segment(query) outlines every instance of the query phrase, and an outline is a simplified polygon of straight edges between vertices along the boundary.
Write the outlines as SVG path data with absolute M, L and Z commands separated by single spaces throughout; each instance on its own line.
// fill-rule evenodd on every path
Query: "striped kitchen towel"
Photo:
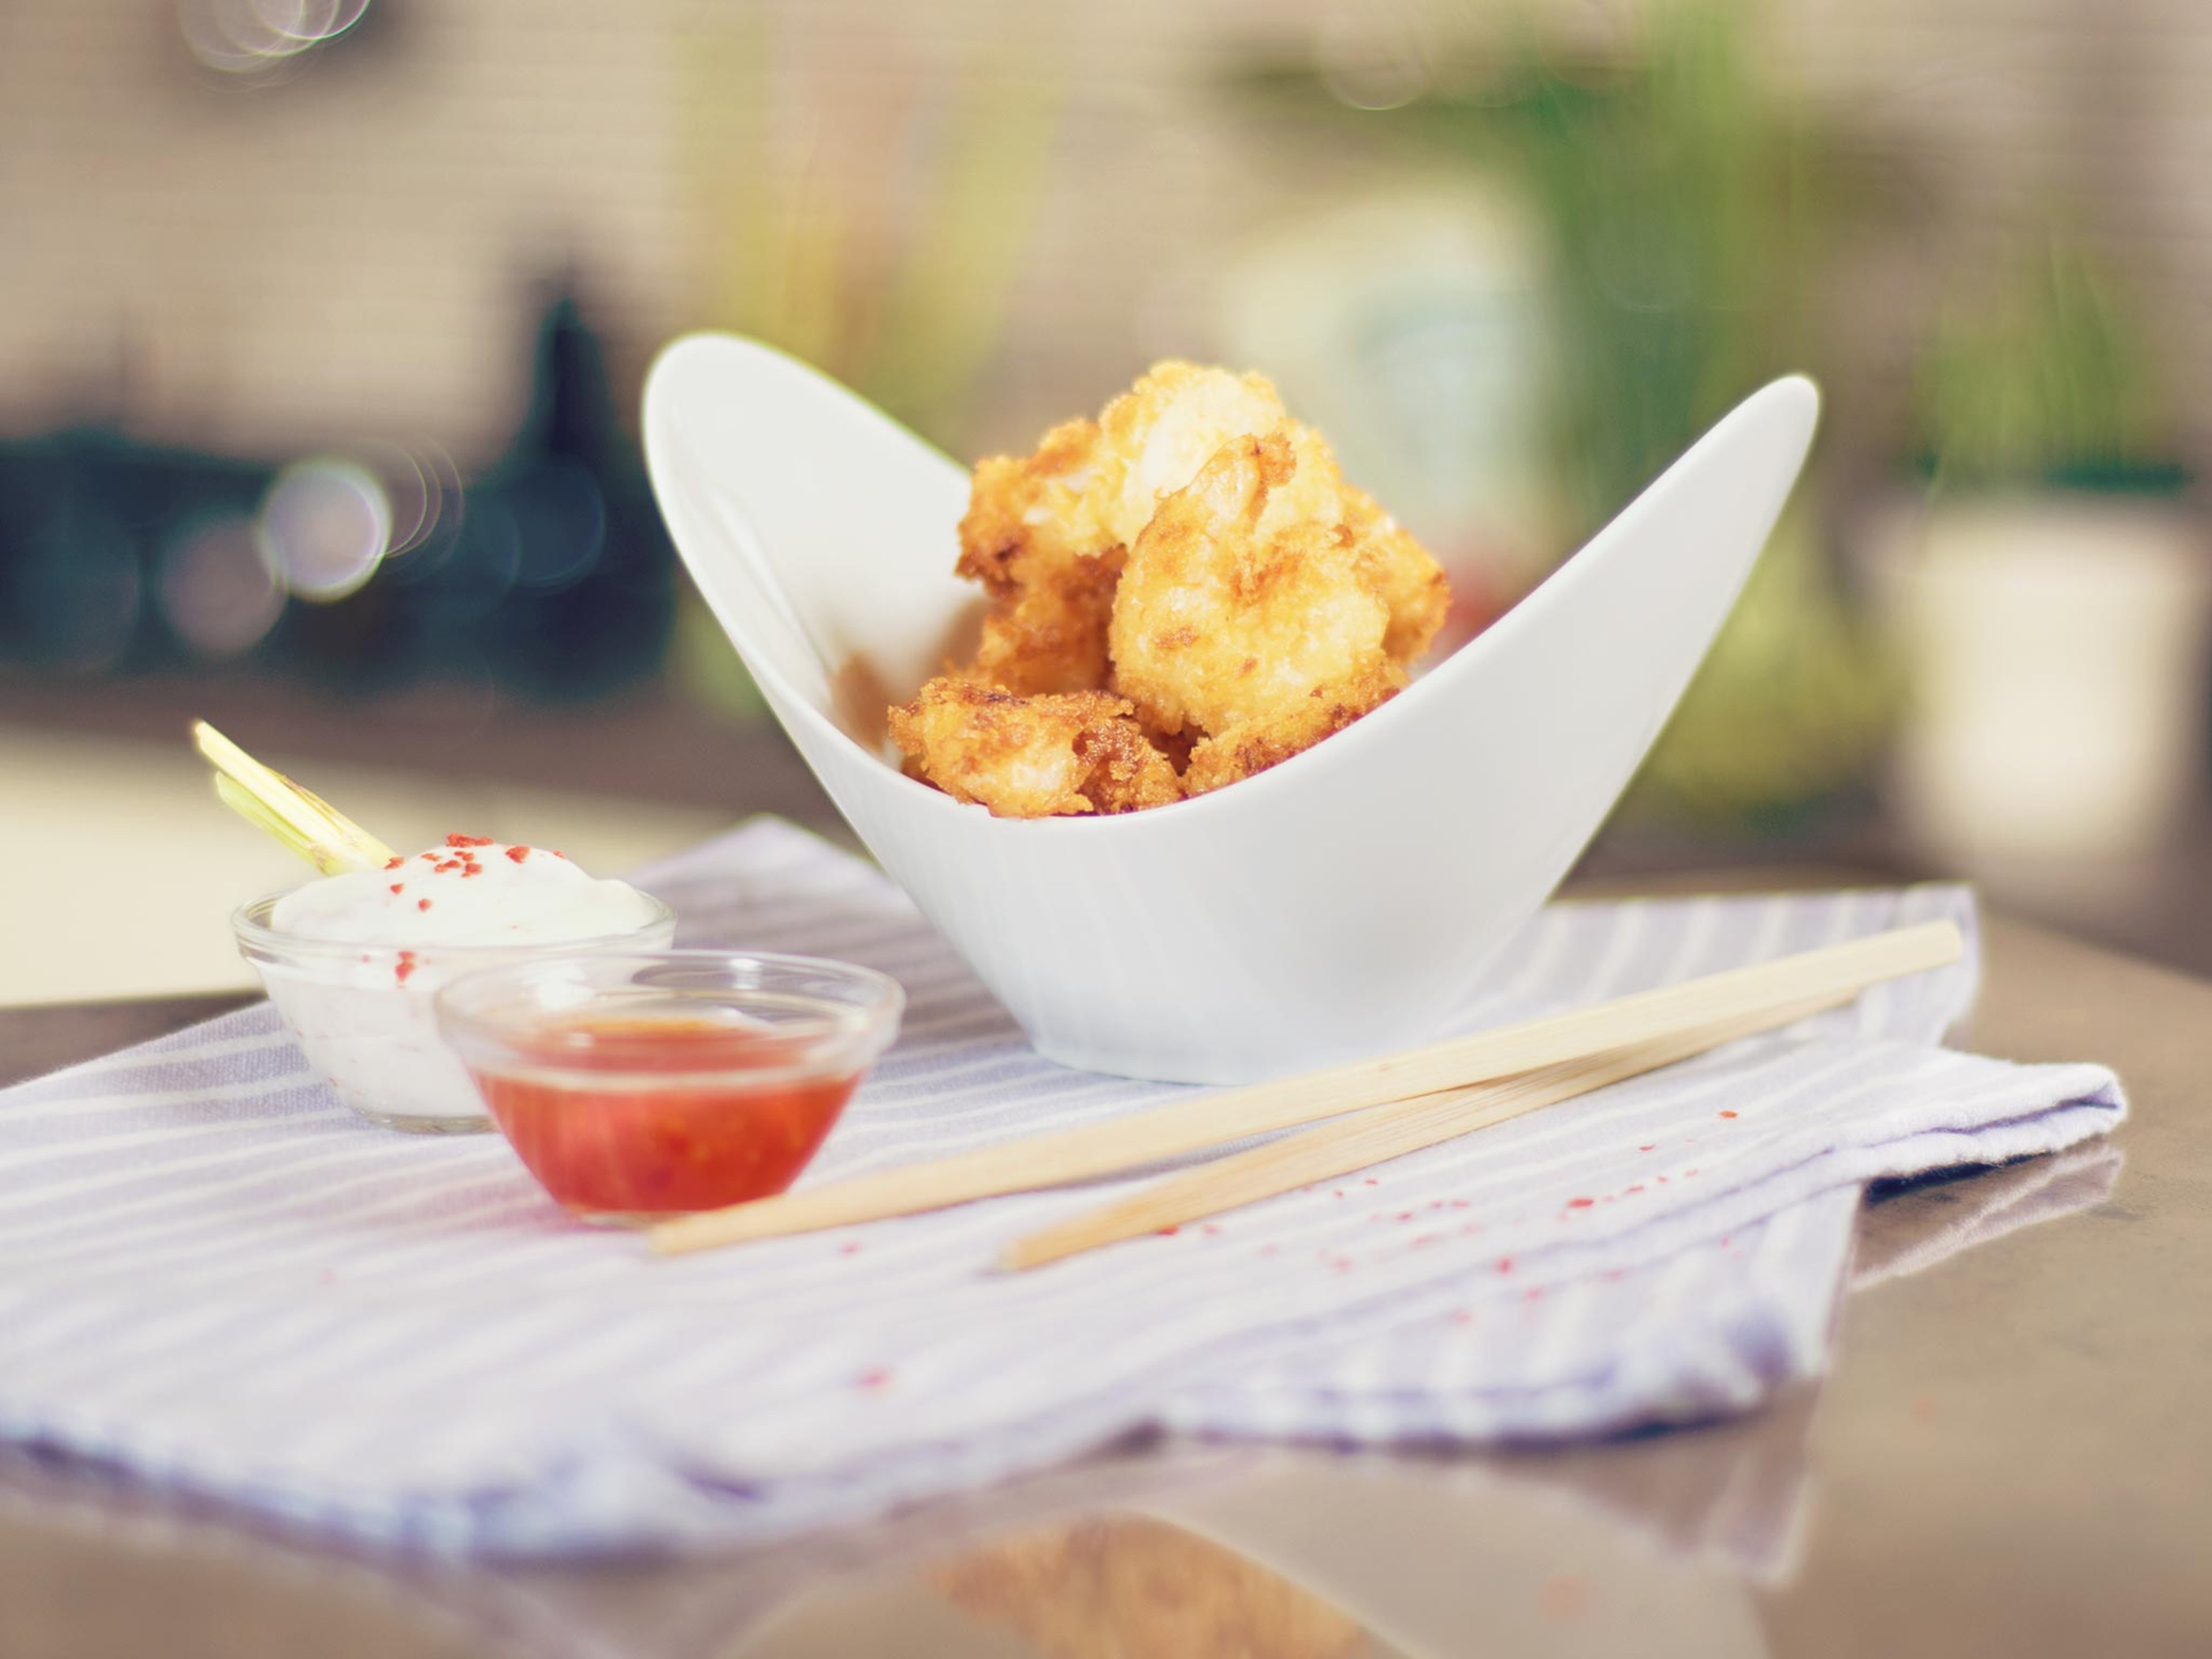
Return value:
M 1146 1430 L 1388 1442 L 1578 1437 L 1744 1410 L 1824 1365 L 1861 1190 L 1869 1181 L 2051 1152 L 2111 1129 L 2125 1109 L 2116 1079 L 2095 1065 L 2017 1066 L 1941 1046 L 1974 992 L 1972 961 L 1875 988 L 1851 1006 L 1336 1182 L 1022 1276 L 993 1271 L 1002 1242 L 1126 1189 L 1115 1182 L 671 1260 L 648 1259 L 635 1236 L 577 1226 L 546 1200 L 498 1139 L 400 1137 L 357 1121 L 310 1073 L 264 1006 L 0 1094 L 0 1435 L 352 1536 L 455 1553 L 516 1555 L 781 1538 L 1006 1477 Z M 807 1179 L 823 1180 L 1159 1103 L 1182 1092 L 1045 1063 L 899 891 L 867 866 L 786 824 L 759 820 L 638 877 L 677 908 L 686 939 L 848 957 L 899 976 L 910 994 L 906 1032 L 857 1098 Z M 1473 1030 L 1920 920 L 1974 920 L 1965 890 L 1927 886 L 1845 894 L 1554 904 L 1526 928 L 1459 1024 Z

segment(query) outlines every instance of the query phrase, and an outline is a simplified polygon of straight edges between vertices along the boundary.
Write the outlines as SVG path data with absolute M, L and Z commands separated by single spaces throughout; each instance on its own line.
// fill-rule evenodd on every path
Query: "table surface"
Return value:
M 772 1552 L 688 1563 L 484 1569 L 351 1553 L 15 1453 L 0 1458 L 0 1655 L 430 1655 L 1022 1656 L 1639 1654 L 1820 1656 L 2212 1653 L 2212 985 L 1999 918 L 1990 925 L 1987 987 L 1968 1038 L 1981 1051 L 2025 1060 L 2099 1059 L 2121 1072 L 2135 1106 L 2108 1193 L 2109 1155 L 2069 1170 L 2045 1161 L 1911 1187 L 1869 1204 L 1861 1253 L 1893 1258 L 1960 1218 L 2074 1182 L 2081 1207 L 1859 1291 L 1845 1305 L 1838 1364 L 1826 1381 L 1738 1422 L 1540 1455 L 1340 1455 L 1313 1449 L 1138 1449 L 870 1529 Z M 25 1075 L 220 1010 L 194 1000 L 0 1012 L 0 1075 Z

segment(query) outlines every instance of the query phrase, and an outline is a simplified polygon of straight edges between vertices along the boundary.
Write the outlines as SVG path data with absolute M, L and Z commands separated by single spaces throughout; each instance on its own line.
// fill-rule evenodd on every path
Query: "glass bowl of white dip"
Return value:
M 386 1127 L 416 1132 L 459 1133 L 487 1131 L 493 1124 L 469 1074 L 440 1036 L 433 1005 L 435 991 L 459 975 L 528 959 L 553 948 L 564 953 L 661 950 L 672 943 L 676 917 L 663 902 L 618 881 L 593 879 L 556 851 L 453 835 L 444 847 L 396 860 L 386 869 L 334 876 L 241 906 L 232 917 L 236 942 L 310 1065 L 356 1113 Z

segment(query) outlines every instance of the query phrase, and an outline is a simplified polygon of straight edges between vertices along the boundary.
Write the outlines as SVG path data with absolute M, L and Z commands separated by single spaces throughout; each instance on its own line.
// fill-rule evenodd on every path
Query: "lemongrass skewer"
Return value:
M 326 875 L 384 867 L 396 857 L 393 850 L 310 791 L 253 758 L 206 721 L 195 721 L 191 731 L 199 752 L 216 769 L 216 796 L 240 816 L 272 836 Z

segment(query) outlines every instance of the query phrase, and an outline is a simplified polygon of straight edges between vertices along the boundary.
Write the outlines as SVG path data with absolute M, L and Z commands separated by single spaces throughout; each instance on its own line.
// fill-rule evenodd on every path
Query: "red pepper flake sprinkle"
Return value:
M 1158 1233 L 1161 1236 L 1167 1237 L 1176 1236 L 1179 1231 L 1179 1224 L 1171 1224 L 1157 1230 Z
M 1513 1259 L 1510 1255 L 1499 1258 L 1496 1265 L 1496 1271 L 1502 1274 L 1510 1273 L 1513 1268 Z
M 389 890 L 392 894 L 397 895 L 404 891 L 404 883 L 395 883 L 391 884 Z
M 848 1241 L 840 1246 L 839 1254 L 845 1255 L 852 1255 L 859 1253 L 863 1247 L 859 1241 Z
M 401 867 L 405 862 L 404 856 L 396 854 L 387 861 L 385 869 L 396 869 Z
M 471 863 L 465 867 L 461 872 L 464 877 L 477 876 L 484 872 L 482 866 L 474 863 Z
M 888 1370 L 878 1367 L 862 1371 L 855 1380 L 856 1386 L 866 1390 L 878 1391 L 887 1387 L 891 1380 L 891 1374 Z
M 1637 1148 L 1640 1152 L 1648 1152 L 1656 1150 L 1656 1143 L 1641 1145 Z
M 505 856 L 517 864 L 521 864 L 528 856 L 532 849 L 526 846 L 520 845 L 510 845 L 505 850 Z
M 564 852 L 558 849 L 551 849 L 553 856 L 565 860 L 567 856 Z
M 1404 1211 L 1397 1213 L 1394 1219 L 1401 1223 L 1409 1221 L 1413 1218 L 1415 1212 L 1412 1211 Z
M 1718 1116 L 1723 1119 L 1735 1119 L 1740 1115 L 1734 1109 L 1723 1109 L 1718 1112 Z
M 495 844 L 493 838 L 471 836 L 457 833 L 449 833 L 446 837 L 446 845 L 453 848 L 478 848 Z
M 1366 1177 L 1363 1183 L 1371 1187 L 1379 1185 L 1379 1181 L 1373 1177 Z
M 418 911 L 427 912 L 432 906 L 433 901 L 426 896 L 418 900 Z
M 1644 1183 L 1632 1183 L 1624 1189 L 1627 1194 L 1638 1194 L 1645 1190 Z
M 403 987 L 415 970 L 416 964 L 415 952 L 404 950 L 398 952 L 397 964 L 395 968 L 395 981 Z
M 1573 1209 L 1591 1207 L 1596 1200 L 1586 1196 L 1579 1196 L 1569 1200 L 1567 1207 Z

